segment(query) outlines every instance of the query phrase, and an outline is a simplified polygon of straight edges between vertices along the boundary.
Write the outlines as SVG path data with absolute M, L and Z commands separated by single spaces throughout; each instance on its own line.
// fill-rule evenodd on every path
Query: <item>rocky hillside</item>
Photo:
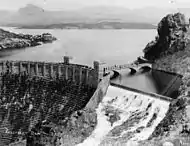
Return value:
M 56 40 L 56 38 L 52 36 L 52 35 L 48 33 L 44 33 L 40 35 L 36 35 L 22 34 L 18 34 L 0 29 L 0 51 L 10 49 L 17 49 L 29 47 L 40 45 L 43 43 L 46 43 L 51 42 Z
M 187 32 L 188 30 L 188 26 L 185 20 L 185 16 L 182 14 L 178 13 L 174 14 L 175 15 L 170 14 L 163 18 L 158 25 L 158 26 L 157 30 L 158 34 L 155 39 L 155 40 L 149 43 L 148 44 L 144 50 L 145 58 L 150 60 L 154 60 L 163 56 L 169 55 L 179 51 L 182 50 L 184 50 L 188 42 Z
M 190 145 L 190 139 L 187 138 L 190 136 L 190 115 L 189 111 L 190 105 L 190 94 L 189 90 L 190 84 L 190 45 L 189 40 L 190 36 L 188 26 L 185 21 L 185 15 L 178 13 L 176 14 L 170 14 L 162 19 L 158 26 L 158 35 L 155 40 L 149 43 L 144 50 L 145 55 L 144 56 L 148 59 L 154 62 L 153 64 L 153 68 L 162 70 L 175 72 L 183 75 L 183 82 L 180 88 L 180 96 L 170 104 L 170 108 L 165 117 L 155 130 L 152 135 L 149 139 L 150 141 L 146 142 L 147 145 L 159 145 L 167 142 L 175 144 L 177 146 L 181 143 L 188 145 Z

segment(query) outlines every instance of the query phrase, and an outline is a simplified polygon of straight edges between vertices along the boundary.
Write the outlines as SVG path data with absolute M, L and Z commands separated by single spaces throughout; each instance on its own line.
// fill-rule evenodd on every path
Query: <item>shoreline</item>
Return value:
M 1 51 L 12 50 L 17 50 L 30 47 L 33 47 L 48 43 L 52 43 L 52 42 L 57 40 L 57 38 L 56 38 L 49 33 L 43 33 L 39 35 L 34 35 L 19 33 L 15 33 L 11 31 L 3 30 L 5 29 L 0 28 L 0 53 Z
M 44 29 L 48 30 L 46 29 L 51 30 L 58 30 L 56 29 L 61 30 L 156 30 L 156 28 L 108 28 L 110 29 L 106 28 L 108 29 L 104 28 L 36 28 L 22 27 L 15 27 L 15 29 Z

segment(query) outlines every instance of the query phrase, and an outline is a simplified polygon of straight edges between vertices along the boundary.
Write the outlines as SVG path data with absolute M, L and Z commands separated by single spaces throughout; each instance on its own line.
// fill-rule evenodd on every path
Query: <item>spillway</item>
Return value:
M 138 143 L 138 141 L 145 140 L 151 135 L 155 128 L 165 116 L 165 115 L 168 110 L 170 102 L 166 101 L 160 100 L 147 95 L 145 95 L 130 91 L 118 88 L 113 86 L 109 86 L 106 96 L 103 99 L 96 110 L 98 123 L 95 129 L 91 135 L 81 143 L 77 146 L 90 146 L 119 145 L 136 146 Z

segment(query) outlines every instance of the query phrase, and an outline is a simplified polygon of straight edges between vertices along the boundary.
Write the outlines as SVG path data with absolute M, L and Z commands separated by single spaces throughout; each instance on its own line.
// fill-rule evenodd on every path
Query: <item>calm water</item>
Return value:
M 143 54 L 142 50 L 146 45 L 150 41 L 156 36 L 156 30 L 61 30 L 57 29 L 51 30 L 41 30 L 23 29 L 5 28 L 5 29 L 20 33 L 39 34 L 46 32 L 51 32 L 59 40 L 51 44 L 47 44 L 33 48 L 29 48 L 22 50 L 13 51 L 4 53 L 5 57 L 0 59 L 13 60 L 25 60 L 48 61 L 62 61 L 62 57 L 67 53 L 69 55 L 73 57 L 72 62 L 80 63 L 90 65 L 92 65 L 94 60 L 99 60 L 106 63 L 111 64 L 120 64 L 130 62 L 134 60 L 139 56 Z
M 40 34 L 44 32 L 49 32 L 59 39 L 51 44 L 47 44 L 31 48 L 19 50 L 12 51 L 1 53 L 4 57 L 0 58 L 0 60 L 24 60 L 47 61 L 54 61 L 52 62 L 62 61 L 62 57 L 67 54 L 73 57 L 72 62 L 77 63 L 84 64 L 92 66 L 94 60 L 100 60 L 101 62 L 105 62 L 111 65 L 118 64 L 125 64 L 133 61 L 139 56 L 143 55 L 142 51 L 149 41 L 153 40 L 156 35 L 156 30 L 76 30 L 61 30 L 57 29 L 51 30 L 40 30 L 24 29 L 4 28 L 4 29 L 19 33 Z M 160 92 L 150 72 L 140 73 L 142 72 L 137 72 L 136 74 L 132 75 L 129 74 L 129 70 L 124 70 L 115 80 L 115 82 L 144 91 L 158 93 Z
M 129 87 L 141 90 L 142 91 L 157 93 L 160 94 L 163 89 L 160 90 L 159 86 L 158 88 L 158 84 L 155 80 L 152 75 L 152 72 L 150 71 L 142 73 L 141 71 L 137 72 L 137 73 L 132 75 L 130 74 L 130 70 L 128 69 L 124 70 L 126 71 L 122 71 L 118 77 L 112 80 L 112 82 L 119 84 L 124 85 L 128 87 Z

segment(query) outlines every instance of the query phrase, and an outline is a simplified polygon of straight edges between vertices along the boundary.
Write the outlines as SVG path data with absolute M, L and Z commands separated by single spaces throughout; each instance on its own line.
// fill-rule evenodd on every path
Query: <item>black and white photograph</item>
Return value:
M 0 146 L 190 146 L 190 0 L 0 0 Z

